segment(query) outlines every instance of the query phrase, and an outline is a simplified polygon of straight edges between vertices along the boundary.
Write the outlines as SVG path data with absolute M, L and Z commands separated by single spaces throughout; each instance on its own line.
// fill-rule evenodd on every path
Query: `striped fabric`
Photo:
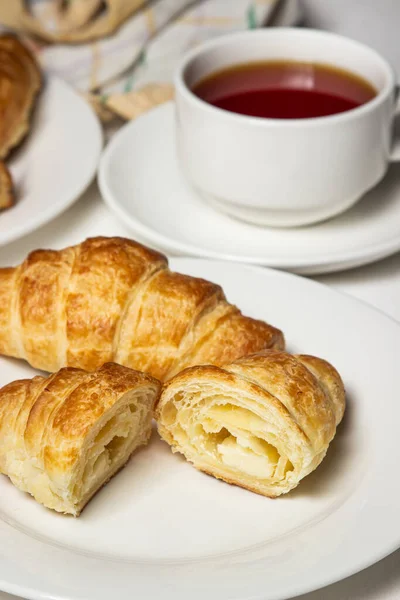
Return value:
M 86 97 L 103 122 L 110 125 L 106 130 L 108 135 L 112 135 L 118 125 L 115 116 L 125 119 L 134 119 L 151 108 L 173 98 L 172 76 L 178 61 L 183 54 L 201 42 L 232 31 L 261 27 L 266 23 L 277 3 L 282 2 L 283 9 L 289 1 L 293 7 L 298 0 L 144 0 L 143 7 L 132 16 L 111 36 L 84 44 L 50 44 L 26 37 L 26 41 L 37 55 L 45 71 L 58 76 L 68 82 Z M 31 15 L 40 22 L 41 27 L 51 31 L 56 27 L 57 6 L 61 0 L 26 0 Z M 62 0 L 83 4 L 79 13 L 87 16 L 99 4 L 99 0 Z M 284 25 L 293 25 L 296 17 L 284 16 Z
M 112 91 L 124 92 L 136 89 L 148 83 L 169 81 L 177 60 L 184 52 L 204 40 L 234 30 L 257 27 L 263 24 L 268 17 L 276 0 L 206 0 L 195 2 L 191 0 L 154 0 L 124 23 L 114 36 L 95 42 L 82 45 L 35 45 L 40 55 L 42 64 L 47 71 L 58 75 L 82 91 L 99 90 L 108 93 Z M 30 0 L 33 14 L 51 26 L 51 12 L 49 5 L 55 0 Z M 76 2 L 85 2 L 88 0 L 69 0 Z

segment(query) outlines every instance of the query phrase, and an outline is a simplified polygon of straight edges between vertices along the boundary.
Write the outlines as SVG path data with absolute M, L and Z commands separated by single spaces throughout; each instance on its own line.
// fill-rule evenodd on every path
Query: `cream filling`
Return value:
M 276 466 L 278 461 L 272 456 L 256 454 L 249 446 L 244 445 L 246 442 L 245 438 L 236 438 L 231 435 L 217 446 L 222 462 L 228 466 L 244 472 L 251 476 L 264 479 L 273 477 Z M 276 454 L 276 450 L 272 447 Z
M 128 449 L 132 444 L 133 439 L 137 434 L 137 424 L 140 414 L 135 415 L 131 414 L 137 409 L 132 405 L 128 405 L 120 412 L 108 421 L 96 436 L 88 452 L 85 467 L 80 485 L 79 496 L 86 496 L 91 490 L 97 486 L 97 483 L 105 478 L 107 473 L 112 473 L 114 466 L 125 458 Z
M 196 414 L 196 422 L 193 421 L 193 412 L 188 408 L 181 409 L 176 415 L 177 420 L 173 428 L 174 438 L 185 447 L 188 443 L 204 456 L 222 463 L 232 470 L 253 478 L 277 482 L 285 479 L 287 473 L 293 470 L 293 465 L 278 449 L 279 443 L 275 435 L 268 431 L 266 422 L 248 409 L 225 403 L 226 404 L 216 404 Z

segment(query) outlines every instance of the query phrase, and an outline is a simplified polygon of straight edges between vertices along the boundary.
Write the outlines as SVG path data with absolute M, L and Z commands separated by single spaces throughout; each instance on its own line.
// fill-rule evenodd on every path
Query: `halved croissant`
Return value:
M 275 497 L 288 492 L 321 463 L 343 416 L 345 407 L 345 395 L 342 380 L 333 366 L 321 359 L 305 355 L 292 356 L 283 352 L 269 350 L 241 359 L 223 368 L 208 366 L 192 367 L 179 374 L 165 385 L 156 411 L 159 433 L 171 446 L 173 451 L 182 453 L 197 468 L 225 481 L 269 497 Z
M 0 390 L 0 472 L 8 476 L 16 487 L 31 494 L 38 502 L 56 511 L 77 516 L 93 495 L 119 470 L 124 466 L 135 449 L 147 443 L 150 437 L 153 408 L 160 391 L 160 383 L 147 375 L 110 363 L 91 373 L 69 368 L 64 369 L 46 378 L 38 376 L 30 380 L 14 381 Z
M 284 340 L 281 332 L 268 324 L 243 316 L 237 308 L 228 303 L 221 288 L 217 284 L 169 271 L 166 256 L 127 239 L 97 237 L 61 251 L 39 250 L 31 253 L 21 265 L 15 268 L 0 269 L 0 354 L 26 359 L 33 366 L 46 371 L 55 371 L 64 366 L 72 366 L 92 370 L 109 361 L 147 372 L 163 381 L 188 366 L 203 363 L 223 364 L 250 353 L 271 347 L 283 348 Z

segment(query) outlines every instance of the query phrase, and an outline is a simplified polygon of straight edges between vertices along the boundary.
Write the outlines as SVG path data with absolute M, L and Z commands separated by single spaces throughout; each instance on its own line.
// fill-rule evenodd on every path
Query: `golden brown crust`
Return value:
M 139 244 L 119 238 L 103 238 L 90 238 L 75 248 L 75 259 L 68 284 L 68 292 L 65 302 L 66 315 L 67 355 L 64 364 L 91 370 L 106 361 L 112 360 L 115 352 L 114 340 L 119 322 L 124 317 L 123 312 L 142 282 L 143 282 L 155 272 L 168 264 L 165 257 Z
M 312 357 L 319 367 L 316 377 L 297 356 L 281 352 L 271 350 L 240 359 L 235 363 L 226 367 L 229 371 L 244 377 L 258 385 L 279 399 L 286 407 L 313 446 L 315 452 L 320 452 L 330 441 L 333 437 L 336 429 L 336 406 L 331 396 L 326 393 L 320 382 L 324 380 L 326 362 L 320 359 Z
M 56 371 L 65 359 L 66 348 L 67 344 L 66 337 L 65 290 L 70 278 L 71 271 L 75 258 L 73 250 L 68 249 L 62 252 L 39 250 L 31 253 L 20 268 L 16 270 L 15 287 L 13 291 L 15 298 L 14 309 L 11 309 L 14 315 L 16 330 L 20 331 L 21 343 L 27 360 L 34 366 L 41 368 L 46 364 L 49 371 Z
M 4 268 L 0 270 L 0 353 L 10 356 L 18 357 L 24 355 L 19 342 L 20 333 L 16 334 L 16 330 L 14 323 L 17 312 L 15 305 L 15 296 L 18 289 L 16 278 L 19 268 Z
M 275 348 L 283 351 L 285 344 L 282 332 L 266 323 L 243 315 L 236 309 L 223 316 L 216 327 L 209 327 L 197 346 L 193 349 L 192 355 L 184 362 L 184 367 L 208 363 L 220 366 L 229 363 L 242 356 L 246 356 L 265 349 Z
M 143 373 L 129 369 L 113 363 L 107 363 L 98 370 L 91 373 L 85 373 L 80 370 L 74 371 L 79 379 L 79 383 L 65 398 L 55 414 L 51 429 L 48 435 L 44 455 L 44 464 L 47 472 L 66 471 L 76 459 L 82 440 L 86 438 L 89 431 L 95 424 L 117 401 L 123 394 L 145 383 L 154 385 L 156 389 L 160 389 L 157 381 Z M 62 447 L 66 442 L 70 449 L 67 453 Z M 62 376 L 63 369 L 59 372 Z
M 42 83 L 40 69 L 35 59 L 29 50 L 14 36 L 7 34 L 0 37 L 0 113 L 1 117 L 0 126 L 0 159 L 4 159 L 14 147 L 18 145 L 29 131 L 32 113 Z
M 112 360 L 129 367 L 147 371 L 164 380 L 191 364 L 208 363 L 223 364 L 246 354 L 271 347 L 284 348 L 284 339 L 280 331 L 263 322 L 243 316 L 237 308 L 229 304 L 219 286 L 204 280 L 170 272 L 166 257 L 128 239 L 99 237 L 89 239 L 79 245 L 59 251 L 39 250 L 30 254 L 22 265 L 14 269 L 0 269 L 0 300 L 4 295 L 4 303 L 0 303 L 0 352 L 27 360 L 34 366 L 43 370 L 54 371 L 63 366 L 73 366 L 90 370 Z
M 345 410 L 345 394 L 342 380 L 334 367 L 322 359 L 304 355 L 292 356 L 282 351 L 266 350 L 243 358 L 222 368 L 214 366 L 197 366 L 186 369 L 165 384 L 155 414 L 161 437 L 170 444 L 174 452 L 180 452 L 198 469 L 225 481 L 269 497 L 275 497 L 292 489 L 322 462 Z
M 333 365 L 322 359 L 316 359 L 315 357 L 307 355 L 297 355 L 297 358 L 316 377 L 328 396 L 331 398 L 334 404 L 334 409 L 336 422 L 337 426 L 341 421 L 343 417 L 345 408 L 345 390 L 343 382 L 340 375 Z
M 14 205 L 15 201 L 14 187 L 12 179 L 11 174 L 4 162 L 0 161 L 0 210 L 2 209 L 9 208 Z
M 41 71 L 39 66 L 35 57 L 32 53 L 15 35 L 8 33 L 0 36 L 0 47 L 16 54 L 25 61 L 28 67 L 32 73 L 32 77 L 37 79 L 41 79 Z
M 160 385 L 154 378 L 113 363 L 107 363 L 95 372 L 88 372 L 72 368 L 65 368 L 50 376 L 12 382 L 0 390 L 0 472 L 7 474 L 17 487 L 32 494 L 39 502 L 58 511 L 77 515 L 93 494 L 124 465 L 135 448 L 147 442 L 151 433 L 151 419 L 155 401 L 159 395 Z M 100 470 L 96 472 L 96 461 Z M 99 465 L 99 457 L 104 462 Z
M 166 375 L 180 360 L 185 339 L 196 325 L 200 315 L 213 310 L 219 303 L 225 300 L 222 290 L 219 286 L 204 280 L 190 277 L 165 269 L 158 272 L 144 285 L 140 296 L 136 298 L 135 305 L 130 307 L 129 318 L 124 321 L 121 333 L 116 360 L 124 364 L 140 364 L 140 369 L 151 373 L 159 379 L 163 379 Z

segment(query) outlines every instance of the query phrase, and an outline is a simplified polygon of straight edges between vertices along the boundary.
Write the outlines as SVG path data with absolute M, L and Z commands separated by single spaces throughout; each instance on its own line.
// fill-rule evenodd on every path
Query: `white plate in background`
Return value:
M 17 200 L 15 206 L 0 212 L 0 246 L 22 237 L 48 222 L 64 211 L 81 195 L 95 175 L 102 146 L 102 131 L 98 119 L 84 99 L 62 80 L 50 76 L 45 82 L 34 114 L 33 125 L 27 137 L 7 162 L 12 174 L 16 189 Z
M 279 268 L 306 274 L 313 274 L 340 270 L 373 262 L 400 250 L 400 165 L 393 165 L 386 179 L 349 210 L 342 215 L 316 225 L 292 229 L 262 228 L 236 220 L 219 212 L 201 200 L 199 196 L 186 182 L 179 169 L 175 149 L 174 108 L 172 103 L 167 103 L 123 127 L 113 138 L 103 154 L 99 169 L 99 184 L 104 199 L 113 212 L 140 238 L 157 247 L 172 253 L 235 261 Z M 282 164 L 282 178 L 286 172 Z
M 348 393 L 348 407 L 343 421 L 322 465 L 289 494 L 274 501 L 226 484 L 195 470 L 155 435 L 148 447 L 140 451 L 122 472 L 99 492 L 77 520 L 48 511 L 12 486 L 8 479 L 0 475 L 0 589 L 34 600 L 126 600 L 130 599 L 163 600 L 281 600 L 325 586 L 371 565 L 400 546 L 400 521 L 398 517 L 399 480 L 396 476 L 400 455 L 397 441 L 400 406 L 398 399 L 398 358 L 400 354 L 400 325 L 367 305 L 311 281 L 288 274 L 231 263 L 179 258 L 171 260 L 171 268 L 220 283 L 231 301 L 238 305 L 249 315 L 271 321 L 285 331 L 289 350 L 319 355 L 331 361 L 341 372 Z M 0 384 L 35 373 L 24 362 L 0 357 Z

